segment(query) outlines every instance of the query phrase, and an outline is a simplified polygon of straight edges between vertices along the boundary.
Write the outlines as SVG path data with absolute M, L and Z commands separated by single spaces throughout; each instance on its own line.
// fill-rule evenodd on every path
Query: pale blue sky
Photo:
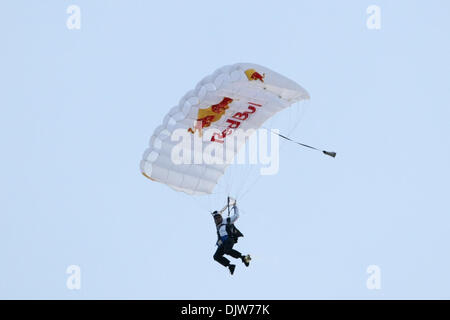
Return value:
M 11 0 L 0 3 L 1 58 L 0 63 L 0 143 L 2 152 L 0 171 L 0 298 L 48 298 L 69 299 L 102 298 L 173 299 L 431 298 L 450 298 L 450 222 L 448 201 L 450 174 L 450 46 L 448 42 L 450 5 L 448 1 L 159 1 L 27 1 Z M 255 256 L 249 270 L 239 265 L 233 277 L 212 259 L 216 232 L 209 214 L 197 208 L 187 196 L 141 177 L 138 164 L 154 128 L 185 92 L 218 67 L 239 62 L 259 63 L 298 81 L 313 97 L 295 138 L 338 151 L 336 160 L 291 145 L 283 148 L 279 175 L 263 177 L 240 204 L 243 211 L 239 226 L 246 236 L 237 247 Z M 79 264 L 82 271 L 82 290 L 71 291 L 66 288 L 66 267 Z M 366 29 L 366 8 L 373 3 L 381 7 L 381 31 Z M 81 7 L 81 30 L 66 29 L 66 8 L 73 3 Z M 373 264 L 381 266 L 381 290 L 366 289 L 367 267 Z

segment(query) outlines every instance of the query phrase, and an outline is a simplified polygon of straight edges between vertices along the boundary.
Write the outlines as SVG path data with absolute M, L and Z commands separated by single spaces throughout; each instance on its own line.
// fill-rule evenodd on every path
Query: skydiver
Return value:
M 222 214 L 228 207 L 228 205 L 219 211 L 215 211 L 212 213 L 216 226 L 218 239 L 216 244 L 218 247 L 213 257 L 218 262 L 229 269 L 230 273 L 233 274 L 236 266 L 230 263 L 228 259 L 224 257 L 224 253 L 234 258 L 239 259 L 248 267 L 251 259 L 250 255 L 245 256 L 233 248 L 234 244 L 237 243 L 239 237 L 244 235 L 234 226 L 234 222 L 239 218 L 239 211 L 236 205 L 236 201 L 234 201 L 233 208 L 234 213 L 231 217 L 227 217 L 225 223 Z

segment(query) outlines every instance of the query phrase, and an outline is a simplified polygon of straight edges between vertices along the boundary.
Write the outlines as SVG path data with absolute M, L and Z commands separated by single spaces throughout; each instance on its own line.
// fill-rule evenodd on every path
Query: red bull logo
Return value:
M 229 107 L 229 104 L 234 100 L 225 96 L 222 101 L 205 109 L 199 109 L 197 119 L 195 124 L 194 129 L 190 128 L 187 131 L 193 134 L 197 131 L 199 131 L 200 136 L 203 128 L 210 127 L 212 123 L 219 121 Z
M 253 69 L 248 69 L 244 71 L 249 81 L 253 81 L 258 80 L 262 82 L 264 82 L 264 80 L 265 74 L 262 75 L 255 70 Z

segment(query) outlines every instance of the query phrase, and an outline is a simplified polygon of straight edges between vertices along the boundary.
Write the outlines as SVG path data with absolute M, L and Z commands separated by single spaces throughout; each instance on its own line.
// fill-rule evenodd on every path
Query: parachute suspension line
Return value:
M 216 206 L 219 202 L 223 201 L 223 197 L 226 196 L 228 197 L 231 191 L 232 181 L 233 179 L 234 181 L 234 177 L 231 170 L 228 169 L 228 172 L 223 175 L 220 179 L 216 186 L 216 190 L 215 194 L 217 194 L 217 197 L 213 200 L 216 204 Z
M 306 108 L 307 106 L 306 102 L 303 103 L 297 102 L 295 108 L 291 107 L 290 110 L 296 110 L 294 111 L 298 114 L 294 116 L 289 117 L 293 119 L 294 119 L 294 124 L 290 129 L 288 132 L 287 136 L 290 137 L 291 135 L 296 129 L 302 121 L 304 117 Z
M 336 157 L 336 152 L 332 152 L 318 149 L 312 146 L 307 145 L 293 140 L 285 136 L 272 131 L 271 132 L 281 137 L 282 138 L 302 146 L 315 150 L 320 151 L 324 154 L 334 158 Z M 261 177 L 261 175 L 259 175 L 257 179 L 245 190 L 241 196 L 240 194 L 240 199 L 242 199 L 251 189 L 258 181 Z
M 253 168 L 255 167 L 250 165 L 246 167 L 248 168 L 244 168 L 244 172 L 242 172 L 241 179 L 242 182 L 238 188 L 236 192 L 236 198 L 240 198 L 241 195 L 243 190 L 245 189 L 246 185 L 248 185 L 247 181 L 249 181 L 249 177 L 254 175 L 257 170 L 257 168 Z
M 246 186 L 249 183 L 246 183 L 250 180 L 248 179 L 254 172 L 254 166 L 253 166 L 249 163 L 245 164 L 245 163 L 241 164 L 237 164 L 235 165 L 240 166 L 239 175 L 239 180 L 240 182 L 236 190 L 236 194 L 235 195 L 236 199 L 240 198 L 240 195 L 242 191 Z M 245 145 L 243 146 L 243 150 L 240 151 L 243 152 L 246 157 L 245 161 L 247 161 L 247 157 L 249 150 L 248 142 L 250 138 L 249 137 L 245 138 L 247 139 Z M 237 154 L 235 160 L 239 155 L 240 154 Z M 256 132 L 252 134 L 255 136 Z
M 194 203 L 197 208 L 198 209 L 206 212 L 211 211 L 211 206 L 209 205 L 206 206 L 196 199 L 190 196 L 186 197 L 188 198 Z
M 289 108 L 290 115 L 287 120 L 293 124 L 288 126 L 288 131 L 287 136 L 289 136 L 293 133 L 302 121 L 305 113 L 306 107 L 304 103 L 297 102 L 296 107 Z M 244 188 L 244 183 L 241 187 L 237 196 L 241 199 L 245 196 L 260 179 L 261 175 L 259 175 L 253 182 L 249 184 L 247 188 Z M 246 172 L 249 176 L 251 171 L 256 171 L 261 168 L 252 168 Z M 268 127 L 274 127 L 273 123 L 275 118 L 272 118 L 268 121 L 273 124 Z M 272 130 L 265 126 L 261 126 L 271 132 L 276 133 L 272 131 Z M 282 145 L 280 151 L 286 147 Z M 294 111 L 297 115 L 292 115 Z
M 240 196 L 239 199 L 243 199 L 246 194 L 252 189 L 254 185 L 258 182 L 262 175 L 260 174 L 248 187 Z

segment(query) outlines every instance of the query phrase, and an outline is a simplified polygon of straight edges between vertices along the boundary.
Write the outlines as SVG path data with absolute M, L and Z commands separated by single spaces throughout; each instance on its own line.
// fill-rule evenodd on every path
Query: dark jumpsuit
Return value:
M 218 241 L 219 245 L 213 257 L 218 262 L 227 268 L 230 264 L 230 261 L 224 257 L 225 254 L 237 259 L 242 257 L 241 253 L 233 248 L 235 243 L 235 239 L 231 237 L 228 233 L 229 228 L 227 228 L 227 224 L 229 226 L 236 221 L 239 216 L 238 212 L 237 207 L 233 207 L 234 211 L 234 215 L 230 218 L 230 217 L 226 218 L 227 222 L 221 224 L 217 226 L 217 231 L 219 240 Z M 225 226 L 227 229 L 227 235 L 221 237 L 219 231 L 222 226 Z

